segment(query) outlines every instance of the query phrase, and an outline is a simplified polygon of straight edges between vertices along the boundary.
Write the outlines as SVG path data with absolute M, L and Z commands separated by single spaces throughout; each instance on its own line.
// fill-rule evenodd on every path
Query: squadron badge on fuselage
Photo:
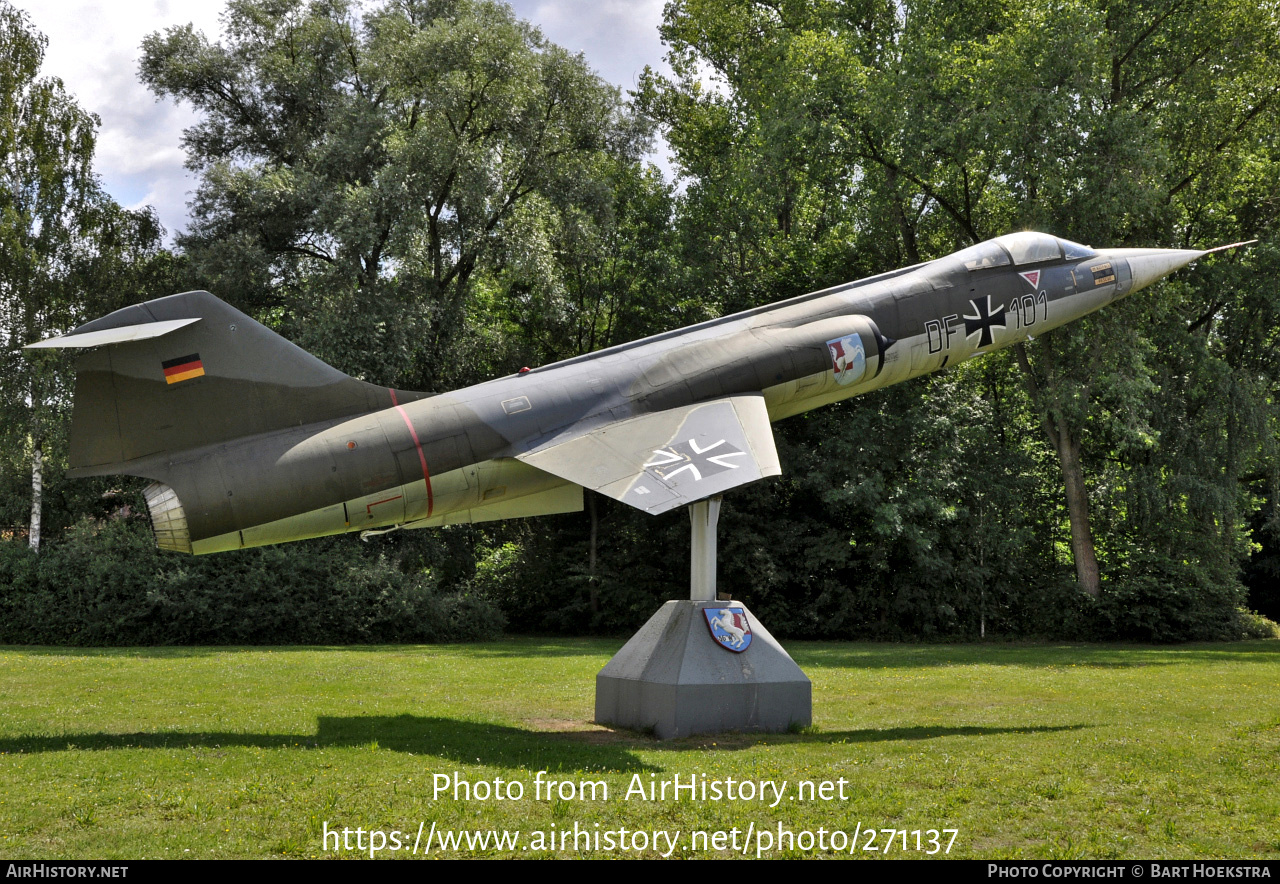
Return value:
M 866 363 L 865 349 L 858 333 L 853 333 L 826 342 L 832 359 L 834 376 L 839 385 L 846 385 L 857 382 L 865 375 Z

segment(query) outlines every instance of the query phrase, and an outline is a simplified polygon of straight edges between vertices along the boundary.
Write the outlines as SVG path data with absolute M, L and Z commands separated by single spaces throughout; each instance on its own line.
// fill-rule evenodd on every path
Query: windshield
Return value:
M 1023 231 L 998 237 L 963 250 L 954 255 L 969 270 L 978 270 L 1012 264 L 1023 265 L 1066 259 L 1079 260 L 1097 257 L 1097 252 L 1089 247 L 1050 235 L 1033 231 Z
M 955 255 L 964 265 L 968 270 L 976 270 L 1010 264 L 1010 258 L 1008 253 L 993 241 L 987 241 L 963 250 Z
M 1062 245 L 1065 257 L 1069 259 L 1082 259 L 1096 257 L 1098 252 L 1087 246 L 1063 239 L 1058 240 Z
M 1014 263 L 1019 265 L 1037 263 L 1050 260 L 1058 260 L 1063 257 L 1058 238 L 1046 234 L 1029 231 L 1025 231 L 998 237 L 995 241 L 1004 246 L 1012 256 Z

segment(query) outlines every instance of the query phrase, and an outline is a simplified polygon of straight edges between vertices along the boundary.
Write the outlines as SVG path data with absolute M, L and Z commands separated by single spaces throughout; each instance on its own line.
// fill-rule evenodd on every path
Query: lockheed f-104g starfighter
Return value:
M 1147 286 L 1209 252 L 1196 250 L 1095 249 L 1038 232 L 1005 235 L 935 260 L 439 395 L 403 391 L 356 380 L 319 360 L 207 292 L 189 292 L 130 306 L 31 347 L 86 347 L 78 361 L 69 459 L 71 477 L 122 474 L 152 479 L 145 493 L 158 545 L 164 549 L 203 554 L 346 532 L 425 527 L 577 511 L 587 488 L 653 514 L 713 498 L 734 487 L 780 473 L 771 422 L 935 371 L 1063 325 Z

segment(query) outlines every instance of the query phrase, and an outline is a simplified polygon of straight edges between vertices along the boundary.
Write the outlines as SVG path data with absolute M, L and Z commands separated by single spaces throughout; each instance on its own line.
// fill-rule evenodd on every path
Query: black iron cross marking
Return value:
M 736 469 L 741 465 L 727 461 L 732 458 L 745 456 L 745 453 L 721 439 L 702 448 L 694 438 L 683 442 L 676 442 L 653 452 L 653 458 L 642 467 L 646 470 L 650 470 L 661 479 L 668 481 L 687 471 L 695 481 L 731 469 Z
M 1006 311 L 1003 305 L 993 310 L 990 303 L 991 299 L 989 295 L 981 301 L 974 299 L 969 300 L 976 315 L 971 316 L 967 314 L 964 317 L 966 334 L 966 338 L 980 332 L 979 348 L 993 344 L 992 327 L 1006 328 L 1005 319 Z

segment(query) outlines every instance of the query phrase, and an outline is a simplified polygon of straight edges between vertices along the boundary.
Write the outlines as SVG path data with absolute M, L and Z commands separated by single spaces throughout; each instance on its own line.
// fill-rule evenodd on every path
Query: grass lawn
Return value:
M 916 855 L 916 829 L 926 852 L 931 830 L 958 829 L 949 856 L 974 858 L 1280 858 L 1280 641 L 1165 647 L 790 643 L 787 648 L 814 682 L 814 728 L 803 734 L 694 738 L 666 743 L 593 725 L 594 677 L 621 641 L 521 639 L 479 645 L 350 648 L 112 649 L 0 648 L 0 856 L 8 858 L 123 858 L 324 856 L 323 833 L 349 827 L 350 856 L 378 829 L 389 839 L 379 856 L 409 857 L 416 835 L 495 831 L 521 832 L 517 846 L 431 847 L 431 855 L 624 856 L 667 854 L 666 832 L 677 855 L 733 855 L 733 842 L 769 856 L 886 855 L 867 849 L 868 829 L 896 829 L 891 856 Z M 669 782 L 771 782 L 785 797 L 721 800 L 624 798 L 630 785 Z M 471 782 L 519 782 L 526 794 L 516 801 L 434 795 L 435 774 L 454 775 Z M 535 777 L 541 769 L 579 794 L 535 797 Z M 833 783 L 828 799 L 796 800 L 801 781 Z M 548 842 L 577 827 L 579 846 Z M 799 842 L 766 844 L 761 831 L 777 841 L 780 827 Z M 707 833 L 694 849 L 693 832 L 725 832 L 720 846 Z M 592 800 L 583 782 L 604 782 Z M 404 849 L 391 851 L 393 829 Z

